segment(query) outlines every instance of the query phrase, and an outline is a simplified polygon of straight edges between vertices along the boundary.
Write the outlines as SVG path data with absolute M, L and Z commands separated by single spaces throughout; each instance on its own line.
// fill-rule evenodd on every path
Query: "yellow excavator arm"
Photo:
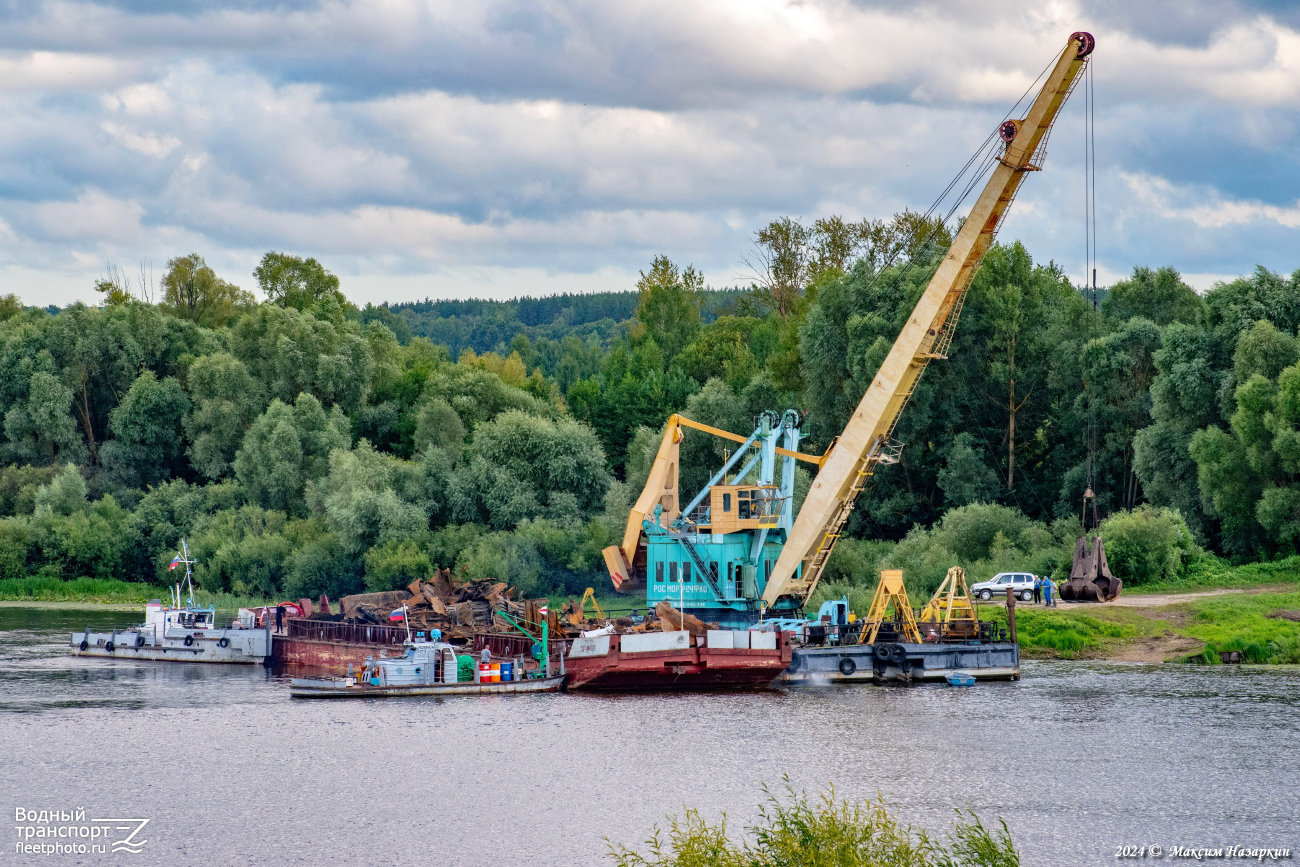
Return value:
M 821 466 L 764 590 L 763 602 L 770 607 L 782 596 L 792 596 L 801 606 L 813 592 L 856 499 L 878 464 L 896 462 L 901 448 L 890 439 L 901 412 L 930 359 L 945 358 L 955 330 L 967 288 L 1028 171 L 1040 170 L 1045 141 L 1062 105 L 1081 76 L 1095 42 L 1089 33 L 1072 33 L 1024 119 L 1004 121 L 998 132 L 1006 147 L 981 194 L 842 433 Z

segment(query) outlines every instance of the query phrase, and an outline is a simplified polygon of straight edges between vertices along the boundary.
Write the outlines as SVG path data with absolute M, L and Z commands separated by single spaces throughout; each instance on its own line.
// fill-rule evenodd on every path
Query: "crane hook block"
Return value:
M 1077 57 L 1083 58 L 1091 54 L 1095 47 L 1095 39 L 1091 33 L 1080 31 L 1072 34 L 1070 39 L 1079 42 Z

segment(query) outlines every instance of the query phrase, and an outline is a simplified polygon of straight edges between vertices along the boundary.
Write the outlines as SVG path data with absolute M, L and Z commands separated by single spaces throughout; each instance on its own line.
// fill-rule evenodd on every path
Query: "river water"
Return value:
M 711 819 L 724 809 L 736 830 L 754 818 L 764 782 L 779 790 L 783 774 L 798 788 L 816 792 L 830 784 L 854 799 L 883 795 L 909 823 L 942 830 L 958 807 L 974 809 L 986 822 L 1004 818 L 1028 865 L 1113 864 L 1119 846 L 1300 847 L 1300 670 L 1294 668 L 1147 666 L 1066 662 L 1025 664 L 1022 681 L 960 689 L 945 686 L 820 688 L 752 694 L 587 696 L 578 694 L 314 702 L 289 699 L 286 680 L 262 668 L 80 660 L 66 655 L 69 631 L 131 623 L 132 612 L 0 607 L 0 809 L 85 810 L 89 818 L 148 818 L 140 854 L 37 855 L 16 853 L 12 831 L 4 863 L 487 865 L 606 864 L 607 840 L 637 845 L 666 814 L 694 805 Z

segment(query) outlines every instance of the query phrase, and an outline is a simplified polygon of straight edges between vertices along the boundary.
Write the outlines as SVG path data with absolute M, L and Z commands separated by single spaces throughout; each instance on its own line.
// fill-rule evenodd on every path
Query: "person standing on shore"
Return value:
M 1042 602 L 1043 583 L 1045 579 L 1039 576 L 1034 576 L 1033 593 L 1033 600 L 1036 605 Z
M 1045 576 L 1042 581 L 1042 589 L 1044 604 L 1048 608 L 1056 607 L 1053 600 L 1053 591 L 1054 587 L 1050 578 Z

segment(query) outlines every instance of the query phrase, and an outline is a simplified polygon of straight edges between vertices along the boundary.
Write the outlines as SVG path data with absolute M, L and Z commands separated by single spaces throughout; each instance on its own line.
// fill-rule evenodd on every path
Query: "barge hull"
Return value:
M 80 632 L 72 634 L 70 645 L 72 656 L 124 660 L 144 660 L 195 663 L 256 665 L 264 663 L 269 657 L 271 637 L 267 630 L 254 630 L 205 630 L 201 637 L 186 645 L 183 639 L 172 638 L 156 639 L 151 633 L 133 630 L 111 633 Z M 111 651 L 107 646 L 110 642 L 114 645 Z
M 911 682 L 944 681 L 949 674 L 962 673 L 971 675 L 977 680 L 1018 680 L 1020 676 L 1020 649 L 1018 644 L 1007 642 L 988 642 L 979 644 L 907 643 L 892 645 L 902 649 L 902 659 L 878 660 L 873 645 L 852 645 L 840 647 L 800 647 L 793 651 L 790 666 L 777 677 L 776 685 L 822 684 L 826 683 L 863 684 L 889 682 Z
M 760 689 L 769 687 L 775 677 L 790 664 L 791 646 L 788 634 L 782 633 L 777 648 L 771 649 L 719 648 L 688 646 L 677 649 L 631 652 L 622 649 L 618 635 L 608 636 L 608 651 L 603 653 L 605 642 L 600 642 L 598 651 L 586 656 L 569 655 L 565 660 L 569 690 L 602 691 L 682 691 L 724 689 Z
M 558 692 L 566 678 L 559 676 L 549 678 L 518 681 L 481 683 L 471 682 L 388 687 L 364 685 L 345 685 L 345 681 L 338 679 L 323 680 L 319 683 L 312 683 L 305 680 L 296 680 L 291 683 L 290 694 L 296 698 L 365 698 L 417 696 L 477 695 Z

